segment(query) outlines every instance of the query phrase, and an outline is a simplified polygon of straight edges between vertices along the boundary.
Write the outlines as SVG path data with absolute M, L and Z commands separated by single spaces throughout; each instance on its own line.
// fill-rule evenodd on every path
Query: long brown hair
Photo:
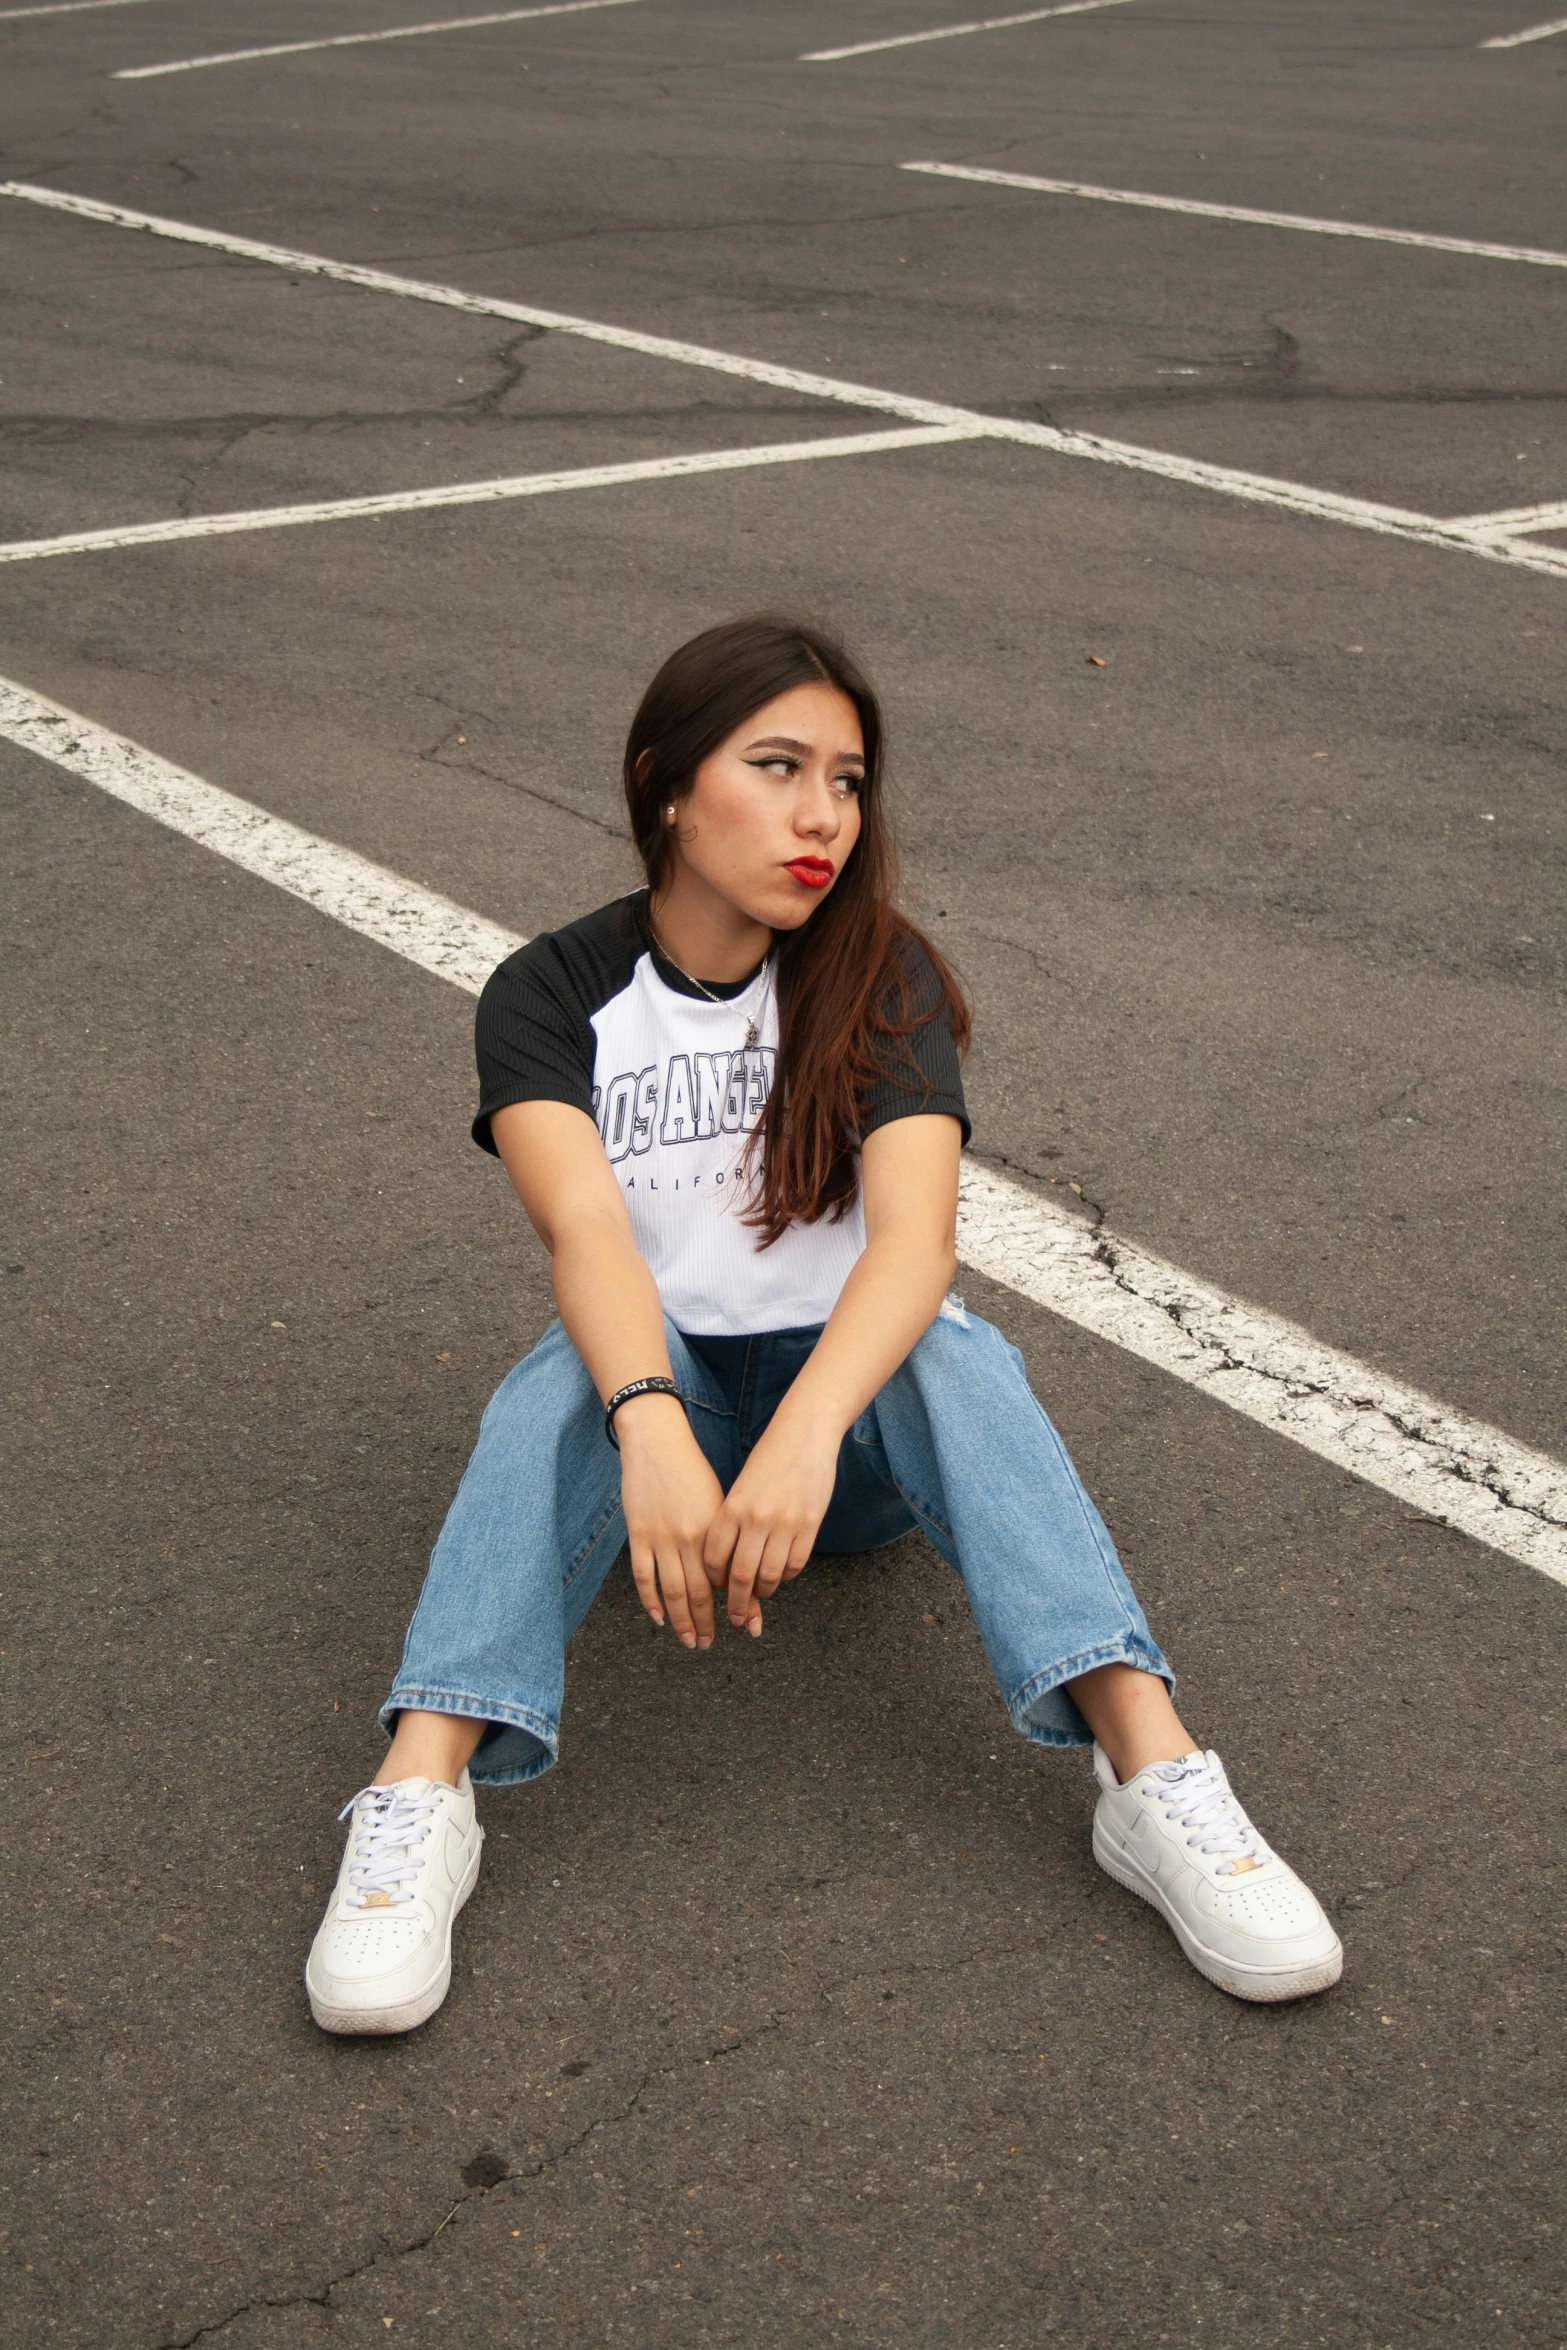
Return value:
M 917 1089 L 927 1085 L 907 1041 L 919 1026 L 947 1012 L 960 1050 L 969 1044 L 970 1018 L 957 979 L 933 945 L 895 906 L 896 856 L 884 804 L 885 726 L 876 690 L 844 646 L 821 626 L 787 614 L 759 613 L 719 623 L 670 655 L 647 688 L 631 726 L 624 759 L 624 785 L 634 841 L 654 894 L 665 880 L 674 851 L 660 808 L 687 795 L 700 765 L 757 710 L 796 686 L 826 682 L 852 701 L 861 725 L 866 770 L 859 792 L 861 831 L 826 900 L 798 930 L 778 936 L 776 970 L 781 1043 L 775 1081 L 756 1137 L 762 1152 L 761 1176 L 748 1217 L 767 1247 L 793 1222 L 843 1216 L 855 1199 L 860 1115 L 879 1070 L 891 1065 Z

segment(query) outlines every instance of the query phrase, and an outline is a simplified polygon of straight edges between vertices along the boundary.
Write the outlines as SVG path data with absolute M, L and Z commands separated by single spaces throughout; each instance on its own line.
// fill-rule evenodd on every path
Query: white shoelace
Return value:
M 362 1801 L 366 1804 L 357 1826 L 349 1881 L 357 1906 L 391 1907 L 408 1899 L 404 1884 L 418 1876 L 421 1863 L 418 1853 L 439 1808 L 439 1798 L 434 1792 L 412 1797 L 401 1784 L 369 1787 L 353 1798 L 338 1817 L 345 1820 Z
M 1188 1828 L 1187 1844 L 1209 1856 L 1225 1856 L 1219 1875 L 1234 1876 L 1242 1864 L 1260 1865 L 1267 1855 L 1261 1840 L 1230 1789 L 1204 1757 L 1156 1767 L 1151 1775 L 1157 1783 L 1155 1790 L 1171 1824 Z

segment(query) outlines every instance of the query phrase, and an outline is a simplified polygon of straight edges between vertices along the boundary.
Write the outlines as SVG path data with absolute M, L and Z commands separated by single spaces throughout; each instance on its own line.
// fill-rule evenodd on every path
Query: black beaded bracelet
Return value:
M 605 1405 L 605 1433 L 611 1445 L 619 1449 L 613 1425 L 614 1415 L 623 1404 L 639 1396 L 652 1393 L 678 1395 L 678 1389 L 672 1377 L 659 1375 L 644 1378 L 631 1382 L 614 1392 Z

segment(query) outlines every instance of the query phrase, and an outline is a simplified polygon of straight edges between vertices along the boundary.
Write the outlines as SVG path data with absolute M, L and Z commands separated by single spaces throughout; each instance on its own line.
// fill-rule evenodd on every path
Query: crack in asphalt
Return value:
M 1086 1213 L 1086 1231 L 1092 1236 L 1100 1235 L 1107 1212 L 1103 1205 L 1089 1196 L 1076 1178 L 1034 1167 L 1025 1159 L 996 1150 L 990 1150 L 971 1144 L 968 1149 L 968 1156 L 986 1165 L 1023 1173 L 1036 1182 L 1071 1191 Z M 1129 1283 L 1122 1278 L 1117 1284 L 1135 1295 Z
M 154 442 L 191 435 L 224 435 L 238 440 L 251 431 L 315 432 L 372 425 L 543 425 L 663 425 L 737 416 L 820 423 L 820 402 L 691 400 L 652 408 L 645 403 L 629 409 L 530 409 L 524 414 L 496 414 L 496 403 L 506 392 L 483 392 L 475 398 L 422 409 L 317 409 L 308 412 L 283 409 L 236 409 L 225 416 L 48 416 L 39 411 L 0 417 L 0 438 L 26 442 Z
M 1079 389 L 1066 393 L 1052 390 L 1050 406 L 1062 414 L 1079 413 L 1086 409 L 1130 410 L 1171 406 L 1200 407 L 1243 398 L 1249 401 L 1441 408 L 1491 405 L 1508 409 L 1533 403 L 1561 406 L 1563 393 L 1557 388 L 1498 391 L 1481 387 L 1450 386 L 1396 388 L 1344 387 L 1315 378 L 1299 381 L 1274 375 L 1267 368 L 1227 358 L 1198 363 L 1208 369 L 1225 371 L 1221 381 Z M 1056 422 L 1039 402 L 1029 404 L 1029 421 Z
M 1074 984 L 1047 962 L 1039 950 L 1024 942 L 974 926 L 974 935 L 986 941 L 1023 956 L 1033 964 L 1043 977 L 1055 983 Z
M 1238 1355 L 1205 1330 L 1189 1322 L 1180 1300 L 1151 1294 L 1122 1270 L 1118 1242 L 1102 1229 L 1103 1212 L 1096 1210 L 1093 1255 L 1124 1293 L 1157 1310 L 1210 1356 L 1208 1371 L 1236 1371 L 1268 1382 L 1291 1397 L 1317 1396 L 1357 1413 L 1375 1413 L 1403 1437 L 1423 1448 L 1431 1457 L 1431 1465 L 1456 1482 L 1487 1490 L 1506 1507 L 1553 1531 L 1561 1529 L 1567 1521 L 1545 1506 L 1515 1493 L 1501 1470 L 1492 1463 L 1472 1467 L 1441 1436 L 1386 1401 L 1324 1382 L 1286 1376 Z M 1430 1523 L 1445 1525 L 1445 1521 L 1431 1518 Z
M 698 2051 L 676 2063 L 646 2069 L 631 2094 L 619 2106 L 594 2116 L 579 2130 L 537 2160 L 504 2172 L 489 2183 L 469 2186 L 428 2231 L 395 2247 L 388 2246 L 347 2268 L 316 2290 L 256 2296 L 232 2308 L 226 2315 L 157 2344 L 157 2350 L 194 2350 L 194 2346 L 213 2339 L 245 2316 L 260 2311 L 314 2306 L 330 2312 L 334 2293 L 379 2269 L 427 2249 L 465 2207 L 483 2202 L 502 2189 L 537 2180 L 562 2164 L 597 2132 L 628 2121 L 657 2082 L 720 2061 L 779 2030 L 793 2018 L 792 2011 L 780 2011 L 750 2033 L 734 2034 L 712 2048 Z
M 237 409 L 223 416 L 48 416 L 37 410 L 0 418 L 0 437 L 37 442 L 53 441 L 169 439 L 191 432 L 226 432 L 236 436 L 272 429 L 314 433 L 338 425 L 470 425 L 664 425 L 708 417 L 754 416 L 820 422 L 823 404 L 798 400 L 735 403 L 730 400 L 686 400 L 662 408 L 645 404 L 627 409 L 530 409 L 524 414 L 493 415 L 493 407 L 460 400 L 434 409 L 315 409 L 290 413 L 285 409 Z
M 807 213 L 781 216 L 744 216 L 729 214 L 714 218 L 643 222 L 631 218 L 597 221 L 550 236 L 511 240 L 503 244 L 439 250 L 394 251 L 372 265 L 379 267 L 427 266 L 431 261 L 476 258 L 500 253 L 523 256 L 607 240 L 689 239 L 751 231 L 767 234 L 828 232 L 836 236 L 842 228 L 899 225 L 927 217 L 928 208 L 910 205 L 872 211 Z M 819 285 L 812 298 L 819 304 L 823 295 Z
M 598 2114 L 535 2161 L 504 2169 L 498 2176 L 467 2187 L 427 2231 L 395 2247 L 388 2246 L 346 2268 L 316 2290 L 254 2296 L 190 2332 L 165 2339 L 156 2350 L 188 2350 L 211 2340 L 244 2317 L 262 2311 L 314 2306 L 330 2312 L 333 2294 L 376 2271 L 428 2249 L 461 2212 L 497 2193 L 536 2181 L 564 2163 L 596 2134 L 628 2122 L 657 2084 L 746 2051 L 804 2018 L 800 2010 L 776 2009 L 759 2025 L 673 2063 L 645 2069 L 631 2094 L 615 2106 Z M 855 1970 L 827 1981 L 812 1962 L 777 1946 L 790 1967 L 805 1969 L 820 2001 L 830 2009 L 835 1997 L 865 1977 L 882 1982 L 914 1978 L 940 1980 L 982 1963 L 1019 1957 L 1039 1949 L 1037 1935 L 1003 1946 L 988 1945 L 952 1959 Z
M 631 840 L 627 829 L 590 812 L 555 794 L 512 775 L 489 768 L 477 759 L 448 756 L 448 748 L 456 749 L 461 729 L 474 723 L 441 697 L 427 689 L 416 689 L 417 696 L 451 713 L 452 722 L 446 733 L 431 746 L 416 753 L 420 761 L 453 773 L 475 776 L 548 807 L 590 827 L 623 844 Z M 484 712 L 474 713 L 488 725 L 497 723 Z

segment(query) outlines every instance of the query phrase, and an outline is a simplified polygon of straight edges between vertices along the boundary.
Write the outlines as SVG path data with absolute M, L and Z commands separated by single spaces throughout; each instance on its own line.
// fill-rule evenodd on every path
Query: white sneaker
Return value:
M 483 1839 L 467 1769 L 456 1788 L 417 1777 L 361 1791 L 339 1817 L 354 1815 L 335 1890 L 306 1962 L 305 1981 L 314 2020 L 326 2031 L 341 2034 L 389 2034 L 412 2030 L 438 2009 L 449 1989 L 453 1920 L 475 1887 Z
M 1149 1765 L 1123 1787 L 1097 1743 L 1093 1764 L 1101 1790 L 1093 1823 L 1093 1854 L 1106 1873 L 1161 1911 L 1194 1967 L 1223 1990 L 1252 2002 L 1279 2002 L 1321 1991 L 1339 1980 L 1343 1961 L 1341 1944 L 1312 1892 L 1263 1840 L 1231 1791 L 1218 1754 L 1194 1751 L 1178 1761 Z

